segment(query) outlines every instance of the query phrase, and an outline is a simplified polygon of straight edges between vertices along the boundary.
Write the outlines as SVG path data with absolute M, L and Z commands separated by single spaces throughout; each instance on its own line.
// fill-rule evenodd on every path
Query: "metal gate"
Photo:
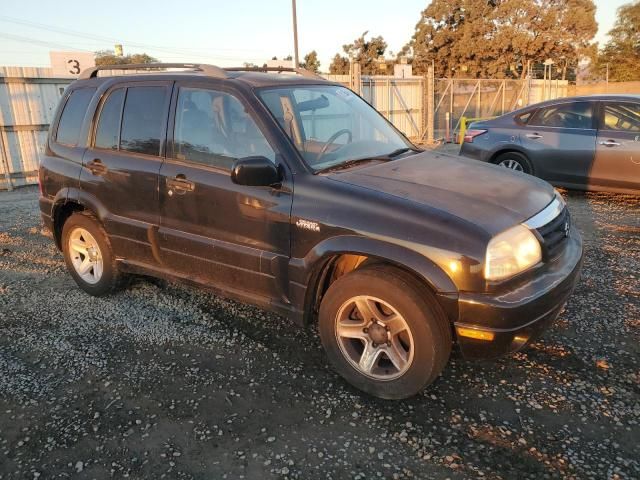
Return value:
M 435 139 L 443 139 L 447 141 L 455 141 L 453 133 L 459 130 L 462 117 L 481 118 L 490 118 L 512 111 L 529 103 L 529 95 L 530 83 L 528 79 L 522 80 L 495 80 L 479 79 L 475 80 L 463 79 L 436 79 L 434 91 L 434 133 Z

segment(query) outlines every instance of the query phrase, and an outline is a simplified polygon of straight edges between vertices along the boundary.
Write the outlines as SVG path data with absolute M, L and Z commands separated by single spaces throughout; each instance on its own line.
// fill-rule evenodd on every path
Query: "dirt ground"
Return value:
M 455 352 L 443 375 L 423 393 L 407 401 L 391 402 L 374 399 L 351 388 L 329 368 L 315 330 L 303 331 L 282 318 L 187 287 L 144 278 L 135 279 L 126 290 L 100 300 L 80 292 L 66 272 L 61 255 L 41 229 L 35 187 L 0 193 L 0 478 L 295 478 L 300 479 L 341 478 L 640 478 L 640 198 L 622 195 L 569 193 L 567 198 L 574 221 L 585 236 L 586 255 L 583 277 L 567 307 L 551 330 L 528 350 L 494 362 L 471 363 Z

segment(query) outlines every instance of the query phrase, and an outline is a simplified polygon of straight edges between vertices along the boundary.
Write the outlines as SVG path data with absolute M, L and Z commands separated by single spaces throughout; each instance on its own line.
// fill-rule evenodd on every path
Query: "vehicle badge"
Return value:
M 298 219 L 295 225 L 299 228 L 315 232 L 320 232 L 320 227 L 318 223 L 303 219 Z
M 570 227 L 569 223 L 570 222 L 566 221 L 563 228 L 564 229 L 564 233 L 565 237 L 569 237 Z

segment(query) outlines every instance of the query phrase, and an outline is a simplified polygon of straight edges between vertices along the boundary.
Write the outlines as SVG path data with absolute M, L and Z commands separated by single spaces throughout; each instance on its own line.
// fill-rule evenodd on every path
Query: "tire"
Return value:
M 369 394 L 384 399 L 403 399 L 413 396 L 435 380 L 444 368 L 450 356 L 452 339 L 449 322 L 434 296 L 427 288 L 422 286 L 407 273 L 392 267 L 377 264 L 358 269 L 336 280 L 327 291 L 321 303 L 319 315 L 319 333 L 330 363 L 340 375 L 355 387 Z M 375 318 L 375 322 L 363 320 L 360 310 L 368 312 L 367 316 Z
M 103 296 L 113 292 L 120 283 L 122 276 L 118 270 L 108 237 L 102 226 L 95 216 L 87 212 L 76 212 L 69 217 L 64 224 L 62 232 L 62 245 L 64 257 L 67 268 L 79 287 L 86 292 L 94 296 Z
M 494 164 L 517 171 L 520 171 L 527 174 L 533 174 L 533 170 L 532 166 L 530 162 L 526 156 L 518 152 L 507 152 L 500 155 L 495 159 Z

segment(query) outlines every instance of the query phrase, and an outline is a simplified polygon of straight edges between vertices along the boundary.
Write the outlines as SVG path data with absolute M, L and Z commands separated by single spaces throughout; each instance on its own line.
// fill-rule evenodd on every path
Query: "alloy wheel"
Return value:
M 103 257 L 96 239 L 86 229 L 78 227 L 74 229 L 69 236 L 68 245 L 70 259 L 75 270 L 82 280 L 90 284 L 95 284 L 99 282 L 103 273 Z
M 361 295 L 347 300 L 340 308 L 336 316 L 335 333 L 341 352 L 353 367 L 362 374 L 377 380 L 387 381 L 395 379 L 401 376 L 408 370 L 412 363 L 415 349 L 413 338 L 409 325 L 402 315 L 391 305 L 383 300 L 371 296 Z
M 511 169 L 517 171 L 524 172 L 524 169 L 521 163 L 514 159 L 506 159 L 497 164 L 500 166 Z

